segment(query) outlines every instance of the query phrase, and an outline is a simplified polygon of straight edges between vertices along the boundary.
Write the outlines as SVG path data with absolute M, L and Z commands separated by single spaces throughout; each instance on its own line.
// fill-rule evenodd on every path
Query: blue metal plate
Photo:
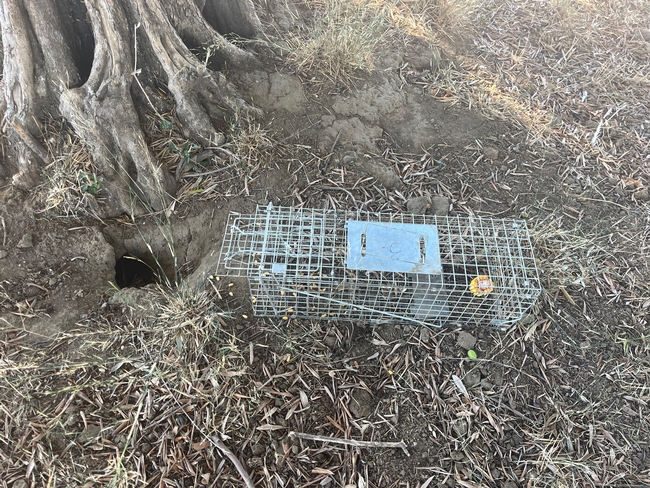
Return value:
M 369 222 L 350 220 L 346 224 L 348 238 L 346 268 L 353 270 L 357 270 L 433 274 L 442 274 L 437 226 L 433 225 L 383 222 Z

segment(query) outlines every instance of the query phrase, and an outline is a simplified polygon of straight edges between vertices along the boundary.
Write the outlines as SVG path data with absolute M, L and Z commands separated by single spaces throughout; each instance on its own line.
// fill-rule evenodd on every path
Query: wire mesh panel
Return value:
M 254 315 L 293 318 L 311 318 L 380 321 L 405 321 L 434 326 L 486 323 L 499 328 L 504 328 L 520 319 L 538 298 L 541 289 L 528 231 L 524 221 L 467 217 L 449 217 L 289 208 L 269 206 L 257 208 L 255 214 L 231 214 L 221 250 L 218 274 L 248 278 Z

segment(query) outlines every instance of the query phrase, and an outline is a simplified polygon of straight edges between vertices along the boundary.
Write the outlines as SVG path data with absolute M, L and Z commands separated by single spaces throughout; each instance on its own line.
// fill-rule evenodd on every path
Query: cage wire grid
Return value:
M 472 217 L 451 217 L 277 207 L 259 206 L 254 214 L 230 214 L 220 254 L 217 274 L 248 279 L 253 309 L 255 316 L 316 319 L 409 322 L 432 326 L 488 324 L 503 330 L 517 321 L 533 306 L 541 291 L 535 259 L 525 221 Z M 403 249 L 410 246 L 408 262 L 391 259 L 390 252 L 396 246 Z

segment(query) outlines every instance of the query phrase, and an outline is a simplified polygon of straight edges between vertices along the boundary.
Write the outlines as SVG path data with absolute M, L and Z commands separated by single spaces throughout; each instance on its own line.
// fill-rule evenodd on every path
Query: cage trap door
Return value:
M 432 274 L 442 274 L 440 255 L 437 226 L 433 225 L 381 222 L 369 222 L 350 220 L 347 223 L 347 254 L 346 267 L 351 270 L 405 273 Z
M 349 270 L 375 272 L 377 281 L 375 285 L 378 294 L 387 284 L 389 289 L 396 283 L 406 283 L 407 287 L 391 300 L 392 317 L 399 316 L 403 319 L 425 322 L 446 318 L 448 314 L 447 297 L 444 286 L 438 232 L 438 228 L 434 225 L 385 222 L 366 222 L 350 220 L 347 224 L 348 238 L 348 250 L 346 266 Z M 365 300 L 369 296 L 364 294 Z

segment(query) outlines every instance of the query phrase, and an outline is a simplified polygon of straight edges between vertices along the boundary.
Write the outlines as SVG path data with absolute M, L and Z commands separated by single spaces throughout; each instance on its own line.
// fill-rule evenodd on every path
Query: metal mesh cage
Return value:
M 520 319 L 538 298 L 541 289 L 528 231 L 524 221 L 467 217 L 450 217 L 288 208 L 290 207 L 257 207 L 255 214 L 231 214 L 222 246 L 217 274 L 248 278 L 254 315 L 291 318 L 332 319 L 374 321 L 405 321 L 434 326 L 486 323 L 502 329 Z

